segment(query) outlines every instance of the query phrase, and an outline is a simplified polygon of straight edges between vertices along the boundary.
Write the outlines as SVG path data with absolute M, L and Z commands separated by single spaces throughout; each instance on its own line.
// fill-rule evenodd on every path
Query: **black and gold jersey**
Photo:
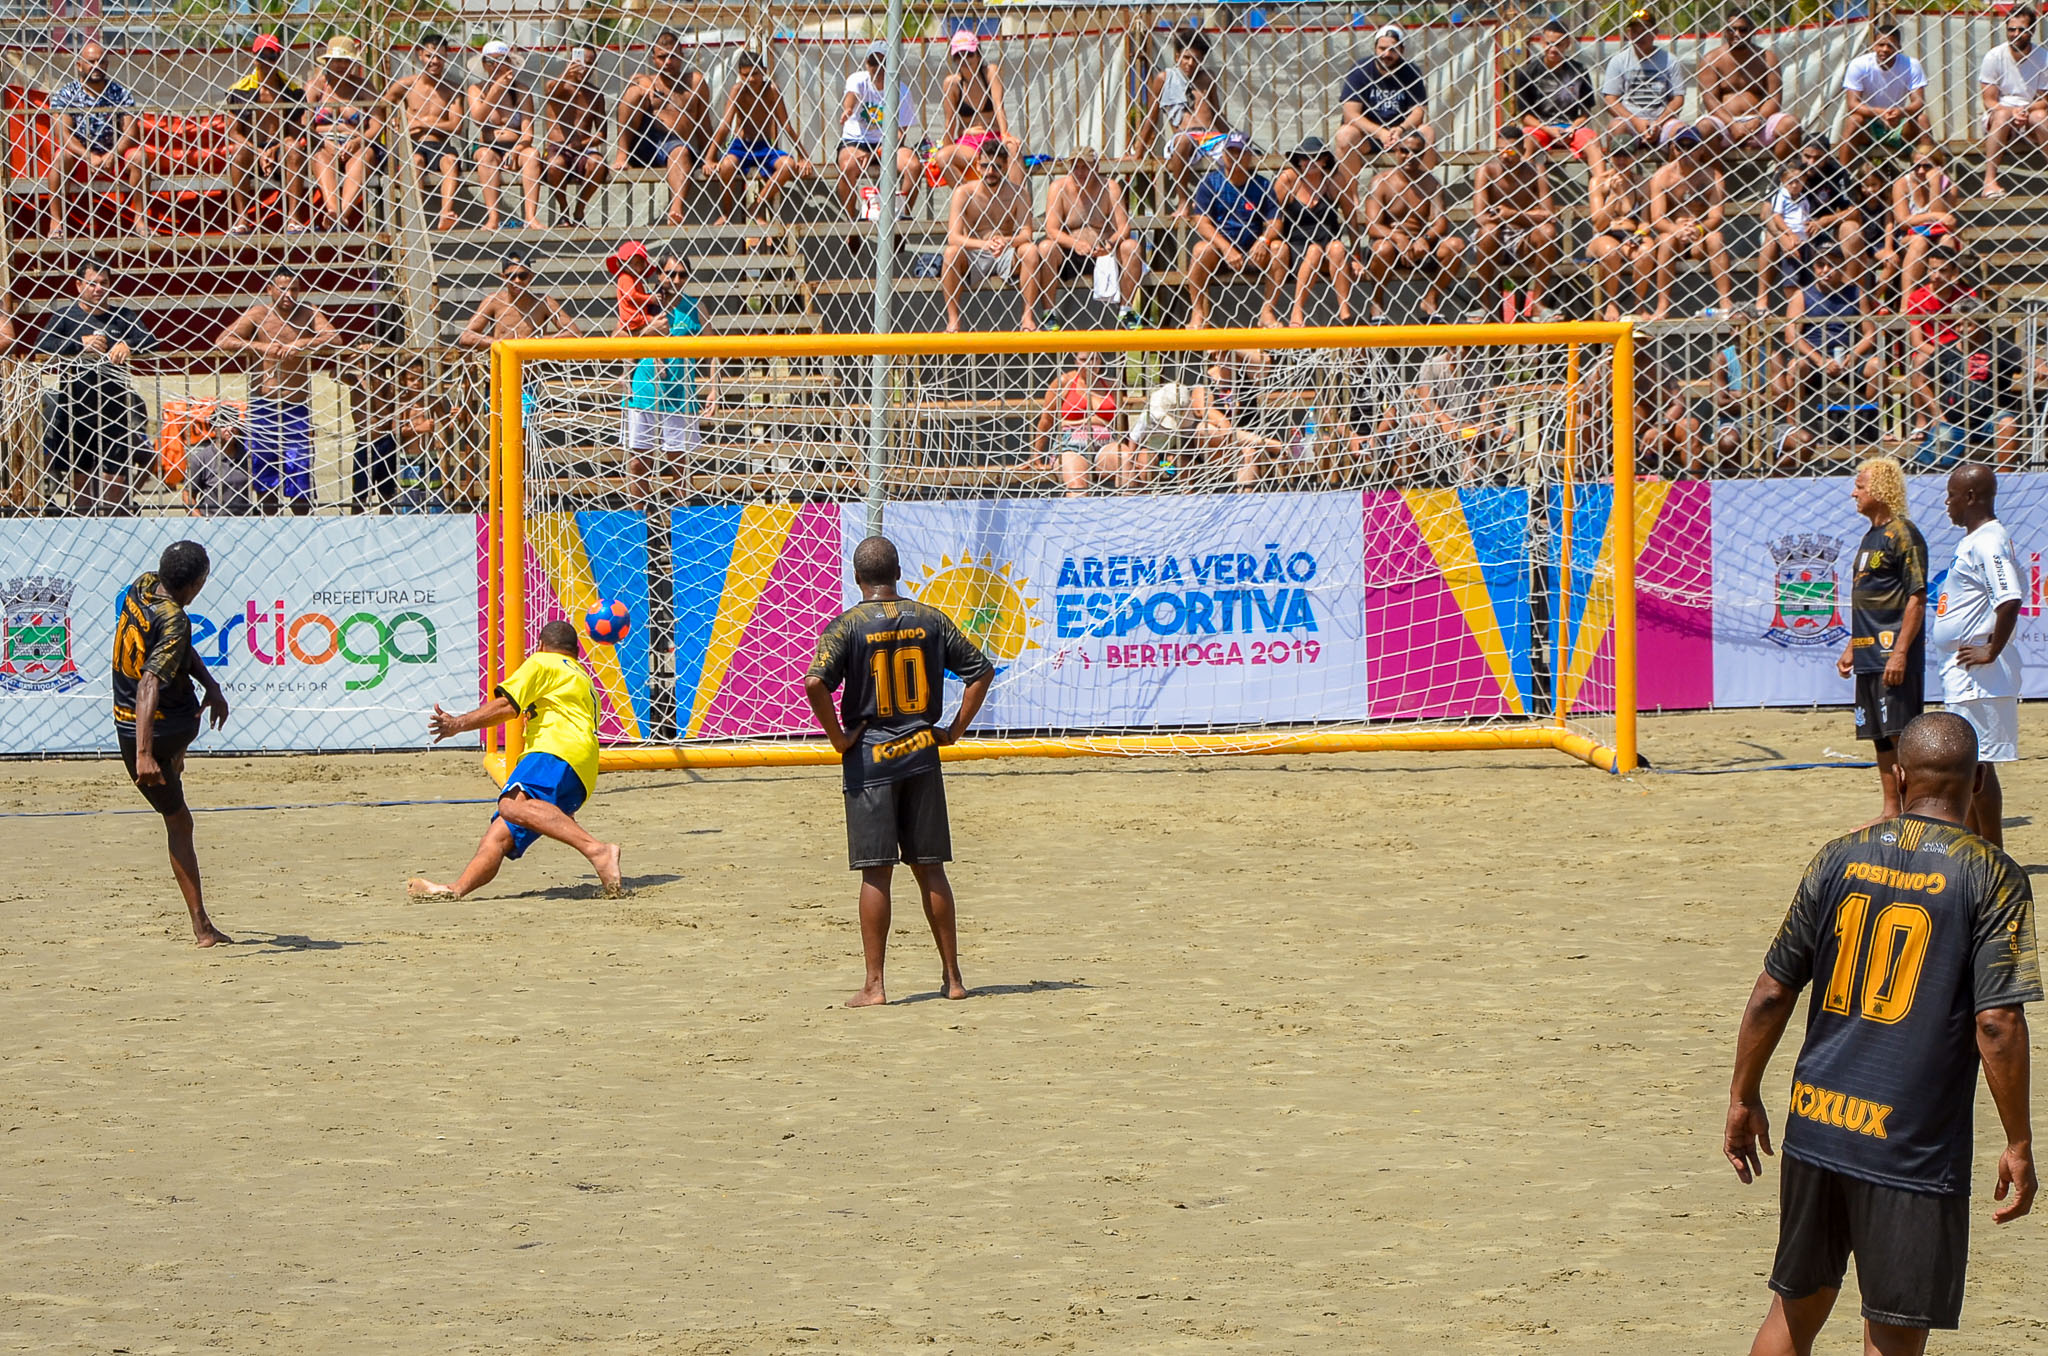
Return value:
M 970 682 L 991 670 L 990 661 L 945 612 L 913 600 L 862 601 L 833 621 L 822 635 L 808 675 L 841 690 L 841 723 L 849 731 L 860 730 L 860 741 L 842 757 L 848 791 L 857 791 L 870 783 L 903 780 L 940 765 L 934 728 L 942 712 L 945 672 Z
M 1779 982 L 1797 989 L 1813 984 L 1806 1034 L 1796 1065 L 1783 1148 L 1787 1154 L 1846 1175 L 1897 1188 L 1950 1195 L 1969 1191 L 1973 1105 L 1979 1060 L 1974 1023 L 1978 1011 L 2042 999 L 2030 885 L 2024 870 L 1998 848 L 1958 825 L 1908 814 L 1836 839 L 1821 850 L 1807 870 L 1763 968 Z
M 1924 600 L 1928 577 L 1928 550 L 1922 533 L 1908 520 L 1895 517 L 1881 526 L 1870 527 L 1857 547 L 1852 584 L 1852 652 L 1855 672 L 1882 673 L 1891 657 L 1909 600 L 1919 594 Z M 1908 653 L 1908 665 L 1917 670 L 1925 664 L 1926 621 L 1925 617 Z
M 144 672 L 155 673 L 160 683 L 153 731 L 174 739 L 199 733 L 201 709 L 190 665 L 200 662 L 192 650 L 190 622 L 184 609 L 170 594 L 154 571 L 141 575 L 124 594 L 117 619 L 112 656 L 113 712 L 117 733 L 133 736 L 136 726 L 136 703 L 139 684 Z

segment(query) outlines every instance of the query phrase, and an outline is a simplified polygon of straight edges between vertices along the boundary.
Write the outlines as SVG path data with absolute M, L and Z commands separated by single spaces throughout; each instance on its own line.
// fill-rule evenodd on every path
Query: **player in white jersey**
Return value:
M 1995 764 L 2016 760 L 2021 666 L 2019 652 L 2011 643 L 2026 590 L 2009 534 L 1995 516 L 1996 477 L 1988 467 L 1968 464 L 1953 471 L 1946 482 L 1949 519 L 1966 531 L 1942 588 L 1930 635 L 1940 661 L 1944 705 L 1967 720 L 1977 734 L 1982 778 L 1971 805 L 1967 826 L 1994 844 L 2002 846 L 2002 792 Z

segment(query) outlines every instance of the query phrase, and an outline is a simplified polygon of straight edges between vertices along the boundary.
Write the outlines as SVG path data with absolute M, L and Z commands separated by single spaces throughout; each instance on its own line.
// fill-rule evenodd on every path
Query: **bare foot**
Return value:
M 850 1008 L 856 1008 L 869 1006 L 886 1005 L 887 1001 L 884 989 L 880 983 L 865 986 L 846 1001 L 844 1005 Z
M 458 897 L 452 887 L 437 884 L 422 878 L 410 878 L 407 883 L 407 894 L 409 899 L 417 902 L 430 901 L 452 901 Z
M 605 844 L 593 864 L 597 870 L 604 898 L 622 898 L 627 894 L 621 875 L 622 847 L 616 844 Z
M 194 922 L 195 946 L 204 948 L 222 944 L 233 944 L 233 939 L 220 931 L 207 916 L 203 914 Z
M 1276 313 L 1271 307 L 1261 309 L 1259 320 L 1260 327 L 1269 328 L 1280 328 Z
M 962 979 L 955 977 L 950 979 L 942 977 L 941 991 L 944 998 L 951 1000 L 963 1000 L 969 997 L 969 992 Z

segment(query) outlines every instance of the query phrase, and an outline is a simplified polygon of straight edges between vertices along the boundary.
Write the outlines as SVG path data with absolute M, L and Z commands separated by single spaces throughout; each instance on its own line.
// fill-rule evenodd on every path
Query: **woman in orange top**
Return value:
M 1134 486 L 1137 468 L 1122 453 L 1117 424 L 1120 417 L 1120 390 L 1105 372 L 1102 354 L 1084 351 L 1074 354 L 1074 366 L 1058 376 L 1046 390 L 1036 427 L 1035 458 L 1037 465 L 1055 465 L 1070 496 L 1087 493 L 1091 469 L 1103 479 L 1114 478 L 1120 489 Z

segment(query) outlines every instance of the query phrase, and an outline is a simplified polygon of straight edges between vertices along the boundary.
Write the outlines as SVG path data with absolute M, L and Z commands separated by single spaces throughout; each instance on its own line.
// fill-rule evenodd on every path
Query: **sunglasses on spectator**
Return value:
M 504 276 L 511 281 L 529 281 L 533 276 L 531 270 L 523 267 L 517 267 L 506 271 Z

